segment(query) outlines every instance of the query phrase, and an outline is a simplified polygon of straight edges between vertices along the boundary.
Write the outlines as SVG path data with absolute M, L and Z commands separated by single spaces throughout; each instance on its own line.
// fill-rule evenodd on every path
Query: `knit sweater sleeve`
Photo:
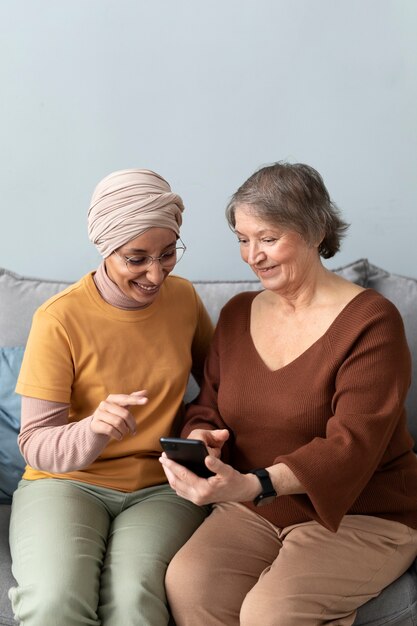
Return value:
M 342 518 L 361 494 L 371 478 L 384 465 L 384 453 L 395 445 L 395 431 L 403 432 L 405 419 L 404 404 L 411 377 L 411 361 L 401 317 L 396 308 L 383 297 L 373 301 L 362 316 L 361 328 L 342 363 L 337 364 L 336 382 L 332 405 L 332 413 L 329 417 L 325 437 L 315 437 L 312 441 L 288 454 L 277 456 L 273 462 L 286 464 L 294 473 L 304 487 L 315 513 L 314 517 L 330 530 L 336 531 Z M 348 328 L 342 328 L 335 334 L 328 334 L 327 343 L 329 364 L 339 342 L 346 342 L 346 335 L 352 331 Z
M 22 397 L 22 404 L 21 429 L 18 440 L 21 452 L 27 463 L 35 469 L 55 473 L 64 473 L 85 468 L 96 459 L 106 446 L 109 440 L 108 436 L 94 433 L 91 428 L 92 415 L 78 422 L 68 423 L 69 405 L 67 404 L 27 397 Z

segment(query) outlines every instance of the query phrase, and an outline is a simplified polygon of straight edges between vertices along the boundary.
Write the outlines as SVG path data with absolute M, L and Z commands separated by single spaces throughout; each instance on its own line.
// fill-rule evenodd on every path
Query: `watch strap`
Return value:
M 264 468 L 259 468 L 249 471 L 257 476 L 261 484 L 262 490 L 260 494 L 253 501 L 256 506 L 267 504 L 273 501 L 278 495 L 273 485 L 268 471 Z

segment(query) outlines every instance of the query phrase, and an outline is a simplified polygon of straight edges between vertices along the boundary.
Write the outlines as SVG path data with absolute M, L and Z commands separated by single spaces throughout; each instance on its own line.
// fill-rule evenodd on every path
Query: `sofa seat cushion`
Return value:
M 11 561 L 8 538 L 9 530 L 10 513 L 11 509 L 10 505 L 0 504 L 0 593 L 0 626 L 16 626 L 13 616 L 11 605 L 8 596 L 8 591 L 12 585 L 16 584 L 11 572 Z
M 416 561 L 410 569 L 406 571 L 403 575 L 383 590 L 379 596 L 369 601 L 358 610 L 354 626 L 415 626 L 417 623 L 417 582 Z

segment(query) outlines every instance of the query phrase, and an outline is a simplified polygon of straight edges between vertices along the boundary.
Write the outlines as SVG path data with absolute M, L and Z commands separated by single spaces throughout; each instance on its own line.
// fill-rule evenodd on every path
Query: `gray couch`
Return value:
M 15 624 L 8 598 L 8 590 L 14 583 L 11 571 L 11 563 L 8 540 L 8 532 L 11 498 L 23 469 L 24 464 L 17 447 L 16 438 L 19 427 L 20 398 L 14 393 L 14 386 L 34 310 L 47 298 L 66 287 L 67 283 L 22 277 L 0 268 L 0 626 L 11 626 Z M 414 365 L 413 383 L 407 401 L 410 430 L 417 442 L 417 280 L 392 274 L 369 263 L 365 258 L 335 271 L 352 281 L 376 289 L 394 302 L 403 316 Z M 355 625 L 369 625 L 378 626 L 383 624 L 409 626 L 417 624 L 417 567 L 415 563 L 406 573 L 358 611 Z M 238 282 L 203 282 L 195 281 L 195 285 L 214 321 L 216 320 L 221 306 L 237 292 L 259 289 L 258 281 Z M 187 394 L 188 398 L 196 392 L 195 384 L 191 381 Z

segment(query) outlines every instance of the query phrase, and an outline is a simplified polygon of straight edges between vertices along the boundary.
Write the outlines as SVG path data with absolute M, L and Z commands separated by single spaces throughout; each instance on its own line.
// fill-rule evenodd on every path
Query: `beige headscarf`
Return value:
M 152 227 L 168 228 L 172 230 L 179 236 L 179 228 L 182 222 L 181 212 L 185 209 L 181 197 L 171 191 L 169 184 L 159 175 L 152 171 L 144 169 L 127 169 L 111 173 L 98 183 L 92 197 L 88 213 L 88 232 L 89 238 L 96 246 L 103 257 L 107 257 L 118 248 Z

